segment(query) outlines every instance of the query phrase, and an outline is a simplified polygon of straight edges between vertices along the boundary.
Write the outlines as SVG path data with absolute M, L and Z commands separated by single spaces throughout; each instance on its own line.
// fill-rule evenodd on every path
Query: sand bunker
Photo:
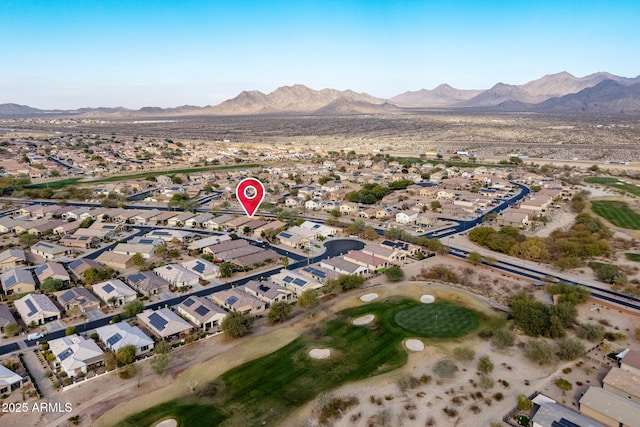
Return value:
M 375 317 L 374 315 L 370 314 L 371 315 L 367 315 L 354 319 L 352 323 L 355 325 L 365 325 L 373 321 Z
M 369 302 L 374 300 L 378 298 L 380 296 L 376 293 L 369 293 L 371 294 L 366 294 L 361 296 L 360 299 L 361 301 L 365 302 Z
M 405 345 L 409 350 L 416 351 L 420 351 L 424 350 L 424 343 L 421 341 L 417 339 L 408 339 L 405 341 Z
M 330 357 L 331 351 L 330 349 L 320 349 L 316 348 L 309 351 L 309 356 L 314 359 L 326 359 Z
M 168 420 L 164 420 L 155 425 L 155 427 L 175 427 L 178 425 L 177 420 L 173 419 L 166 419 Z
M 420 301 L 423 303 L 427 304 L 432 303 L 435 301 L 435 297 L 432 295 L 425 294 L 420 297 Z

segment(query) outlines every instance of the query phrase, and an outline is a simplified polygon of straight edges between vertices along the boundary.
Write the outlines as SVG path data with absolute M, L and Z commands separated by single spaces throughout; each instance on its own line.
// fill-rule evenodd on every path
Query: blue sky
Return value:
M 430 89 L 444 82 L 461 89 L 486 89 L 498 82 L 521 84 L 547 74 L 566 71 L 581 77 L 601 70 L 632 78 L 640 73 L 640 2 L 636 1 L 384 1 L 275 1 L 179 1 L 1 0 L 0 5 L 0 103 L 13 102 L 40 108 L 77 108 L 87 106 L 123 106 L 136 109 L 145 106 L 214 105 L 245 90 L 258 90 L 268 93 L 281 86 L 299 83 L 318 90 L 324 88 L 347 89 L 387 98 L 409 90 Z

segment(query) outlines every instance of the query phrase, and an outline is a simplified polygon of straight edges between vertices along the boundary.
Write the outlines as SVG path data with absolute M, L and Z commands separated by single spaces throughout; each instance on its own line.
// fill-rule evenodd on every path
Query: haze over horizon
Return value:
M 602 71 L 633 78 L 640 73 L 640 59 L 635 51 L 640 34 L 636 21 L 640 13 L 640 3 L 630 1 L 598 2 L 558 2 L 544 1 L 511 4 L 495 1 L 420 2 L 392 1 L 243 2 L 193 1 L 85 2 L 55 1 L 0 2 L 0 27 L 5 65 L 0 76 L 0 103 L 18 103 L 42 109 L 121 106 L 136 109 L 146 106 L 215 105 L 248 89 L 268 93 L 282 86 L 301 84 L 317 90 L 325 88 L 363 92 L 387 99 L 409 90 L 431 89 L 444 82 L 459 89 L 487 89 L 497 83 L 522 84 L 549 74 L 565 71 L 579 77 Z

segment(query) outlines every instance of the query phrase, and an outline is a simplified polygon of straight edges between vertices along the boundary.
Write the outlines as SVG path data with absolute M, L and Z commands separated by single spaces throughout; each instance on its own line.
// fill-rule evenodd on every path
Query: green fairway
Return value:
M 616 178 L 610 177 L 590 177 L 585 179 L 585 183 L 598 184 L 610 187 L 630 193 L 636 195 L 640 195 L 640 187 L 633 184 L 624 183 Z
M 426 337 L 437 338 L 451 338 L 463 336 L 477 328 L 479 324 L 479 320 L 476 312 L 461 306 L 446 302 L 436 302 L 431 304 L 425 304 L 406 310 L 397 313 L 395 317 L 397 324 L 406 329 Z
M 154 178 L 158 176 L 165 175 L 185 174 L 215 170 L 239 169 L 260 167 L 262 165 L 256 164 L 241 164 L 237 165 L 197 167 L 181 169 L 160 170 L 123 175 L 117 175 L 101 178 L 89 180 L 83 180 L 83 178 L 71 178 L 45 183 L 31 184 L 24 187 L 31 189 L 41 189 L 48 188 L 56 190 L 73 185 L 88 185 L 137 179 L 141 179 Z
M 636 262 L 640 262 L 640 254 L 636 253 L 625 253 L 625 255 L 626 259 L 632 261 Z
M 627 203 L 616 201 L 599 200 L 601 201 L 591 201 L 591 209 L 597 214 L 616 226 L 628 229 L 640 229 L 640 214 L 629 207 Z
M 401 344 L 405 338 L 419 336 L 440 338 L 461 336 L 478 327 L 481 322 L 490 323 L 491 319 L 474 311 L 449 302 L 439 302 L 427 305 L 406 297 L 394 297 L 344 310 L 338 313 L 336 318 L 325 322 L 275 352 L 227 371 L 214 384 L 218 392 L 215 396 L 196 400 L 192 397 L 184 397 L 149 409 L 120 423 L 119 426 L 132 426 L 151 425 L 157 420 L 172 416 L 180 421 L 180 425 L 199 426 L 211 425 L 244 426 L 276 425 L 290 413 L 323 392 L 328 392 L 346 382 L 359 380 L 394 370 L 406 364 L 408 354 Z M 435 313 L 447 320 L 448 326 L 422 332 L 417 325 Z M 308 352 L 314 348 L 331 348 L 331 358 L 324 360 L 316 360 L 309 357 Z M 372 313 L 376 318 L 370 325 L 356 326 L 351 323 L 354 319 Z M 404 318 L 404 313 L 409 313 L 414 320 L 409 329 L 395 320 L 399 317 Z M 191 411 L 204 413 L 203 405 L 209 407 L 215 420 L 192 415 Z

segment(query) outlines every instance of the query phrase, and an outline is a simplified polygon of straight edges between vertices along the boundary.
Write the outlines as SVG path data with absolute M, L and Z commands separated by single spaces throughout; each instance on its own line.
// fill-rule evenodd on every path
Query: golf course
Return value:
M 175 418 L 180 426 L 245 426 L 276 425 L 293 411 L 324 392 L 328 392 L 347 382 L 356 381 L 398 369 L 407 363 L 408 353 L 401 343 L 408 338 L 422 338 L 426 345 L 448 339 L 462 337 L 490 324 L 493 318 L 453 302 L 438 300 L 431 304 L 424 304 L 415 299 L 401 296 L 393 296 L 381 300 L 346 309 L 308 329 L 299 337 L 275 352 L 248 362 L 230 370 L 214 381 L 203 385 L 192 394 L 150 408 L 120 422 L 118 426 L 152 426 L 162 419 Z M 315 348 L 331 349 L 331 357 L 321 360 L 310 358 L 309 351 Z M 373 315 L 375 320 L 365 325 L 354 325 L 353 320 L 366 315 Z

